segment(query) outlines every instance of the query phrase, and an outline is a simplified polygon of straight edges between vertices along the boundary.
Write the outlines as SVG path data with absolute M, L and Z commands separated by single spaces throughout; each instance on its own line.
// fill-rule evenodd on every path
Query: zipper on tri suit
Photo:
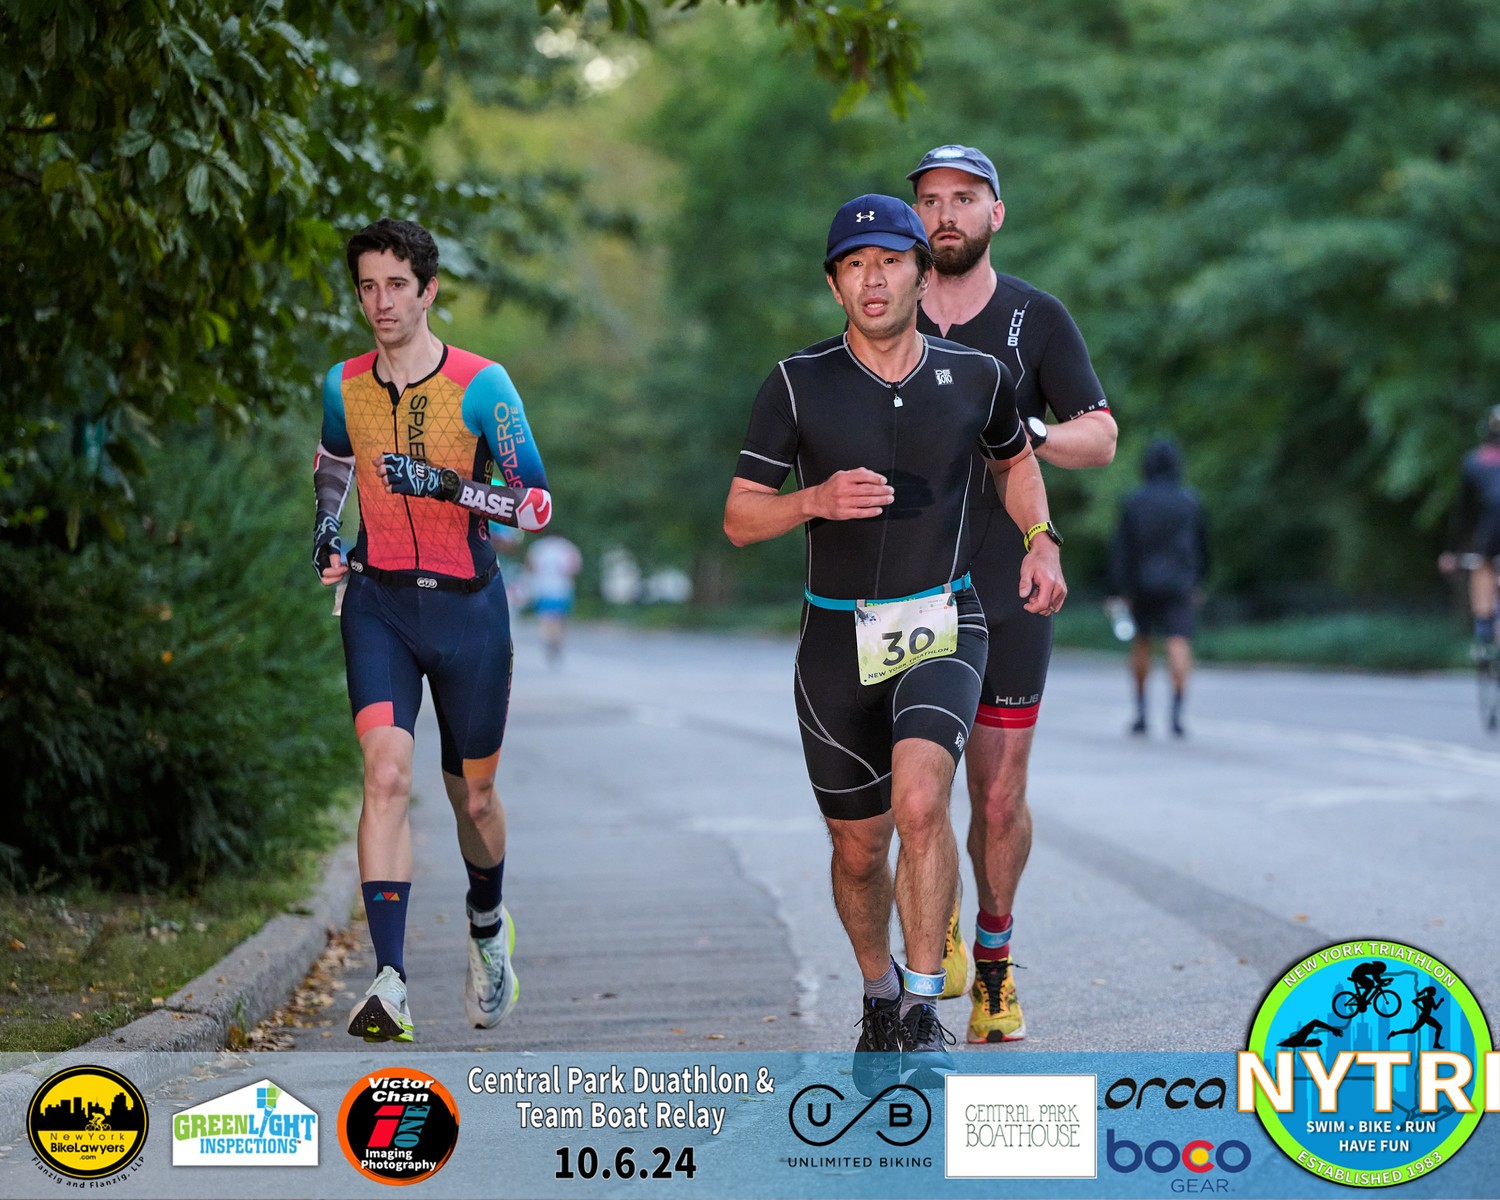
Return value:
M 399 408 L 404 396 L 404 391 L 398 393 L 393 383 L 387 383 L 386 386 L 392 397 L 391 406 L 393 446 L 400 450 L 400 431 Z M 402 497 L 413 553 L 413 561 L 414 569 L 421 570 L 420 547 L 411 513 L 411 497 Z
M 892 444 L 891 461 L 886 475 L 894 491 L 894 480 L 899 442 L 899 410 L 904 406 L 899 393 L 899 382 L 890 382 L 892 401 Z M 889 512 L 881 514 L 881 537 L 877 557 L 872 594 L 878 596 L 885 544 L 889 528 Z

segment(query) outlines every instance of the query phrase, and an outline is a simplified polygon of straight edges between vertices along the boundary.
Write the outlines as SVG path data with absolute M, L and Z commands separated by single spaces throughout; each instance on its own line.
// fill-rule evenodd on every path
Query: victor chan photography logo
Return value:
M 954 1075 L 945 1080 L 946 1175 L 950 1178 L 1094 1178 L 1097 1174 L 1097 1076 L 1089 1075 Z
M 172 1162 L 174 1167 L 221 1165 L 248 1166 L 318 1166 L 318 1115 L 289 1092 L 264 1079 L 175 1114 L 172 1121 Z
M 26 1128 L 39 1168 L 71 1180 L 117 1182 L 139 1166 L 138 1157 L 145 1143 L 150 1123 L 144 1098 L 132 1082 L 115 1071 L 91 1065 L 75 1065 L 51 1075 L 34 1093 L 27 1112 Z
M 1360 939 L 1321 948 L 1288 969 L 1266 994 L 1252 1027 L 1247 1050 L 1238 1054 L 1237 1101 L 1239 1112 L 1255 1111 L 1269 1135 L 1296 1164 L 1325 1180 L 1351 1186 L 1384 1187 L 1419 1178 L 1452 1160 L 1476 1128 L 1483 1112 L 1500 1110 L 1500 1055 L 1494 1054 L 1488 1025 L 1471 991 L 1448 965 L 1415 947 L 1378 939 Z
M 339 1142 L 348 1161 L 362 1174 L 378 1182 L 394 1185 L 410 1184 L 431 1177 L 445 1165 L 456 1146 L 460 1117 L 453 1096 L 436 1078 L 424 1071 L 405 1067 L 391 1067 L 368 1073 L 348 1091 L 341 1105 L 338 1123 Z

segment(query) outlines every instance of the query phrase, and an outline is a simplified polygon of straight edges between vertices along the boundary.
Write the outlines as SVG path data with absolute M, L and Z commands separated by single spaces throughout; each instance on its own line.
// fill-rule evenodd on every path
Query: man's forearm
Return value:
M 1038 524 L 1048 522 L 1049 517 L 1045 487 L 1035 455 L 1028 453 L 1006 463 L 992 461 L 989 465 L 998 495 L 1008 515 L 1023 532 Z
M 1049 464 L 1066 469 L 1075 469 L 1108 466 L 1114 458 L 1118 432 L 1116 423 L 1110 413 L 1099 411 L 1084 414 L 1071 420 L 1049 426 L 1046 440 L 1036 450 L 1037 455 Z
M 406 454 L 384 453 L 376 457 L 376 468 L 387 489 L 393 493 L 453 503 L 497 522 L 531 532 L 539 531 L 549 523 L 552 508 L 550 494 L 545 488 L 492 484 L 466 478 L 451 468 L 440 468 Z
M 544 528 L 550 519 L 551 511 L 550 493 L 546 489 L 515 487 L 489 484 L 460 478 L 457 484 L 457 492 L 449 499 L 459 506 L 481 514 L 499 523 L 515 527 L 527 532 L 537 532 Z
M 778 537 L 808 520 L 805 488 L 786 494 L 768 492 L 733 490 L 727 500 L 724 523 L 725 533 L 734 545 L 742 546 Z

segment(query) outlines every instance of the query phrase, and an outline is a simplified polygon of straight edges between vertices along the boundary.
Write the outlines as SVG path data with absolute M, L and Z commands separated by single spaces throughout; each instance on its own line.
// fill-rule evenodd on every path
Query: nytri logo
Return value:
M 788 1113 L 789 1125 L 795 1135 L 807 1145 L 818 1147 L 830 1145 L 840 1139 L 869 1114 L 877 1125 L 876 1134 L 882 1141 L 894 1146 L 909 1146 L 920 1140 L 931 1125 L 931 1106 L 922 1092 L 908 1085 L 896 1084 L 883 1090 L 835 1131 L 835 1104 L 844 1100 L 843 1094 L 830 1085 L 814 1084 L 799 1091 L 792 1101 Z

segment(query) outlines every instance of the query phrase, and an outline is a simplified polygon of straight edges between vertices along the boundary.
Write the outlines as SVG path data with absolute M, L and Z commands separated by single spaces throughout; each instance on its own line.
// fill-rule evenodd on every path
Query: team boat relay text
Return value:
M 553 1065 L 550 1069 L 491 1072 L 475 1066 L 468 1074 L 468 1089 L 474 1094 L 533 1096 L 580 1096 L 587 1104 L 558 1104 L 519 1099 L 515 1101 L 520 1129 L 701 1129 L 715 1136 L 722 1131 L 727 1110 L 724 1106 L 700 1103 L 697 1099 L 620 1101 L 614 1097 L 650 1096 L 749 1096 L 752 1088 L 749 1072 L 691 1065 L 680 1070 L 651 1070 L 638 1066 L 627 1072 L 615 1066 L 599 1071 Z M 774 1094 L 775 1082 L 767 1067 L 758 1068 L 753 1090 L 760 1094 Z

